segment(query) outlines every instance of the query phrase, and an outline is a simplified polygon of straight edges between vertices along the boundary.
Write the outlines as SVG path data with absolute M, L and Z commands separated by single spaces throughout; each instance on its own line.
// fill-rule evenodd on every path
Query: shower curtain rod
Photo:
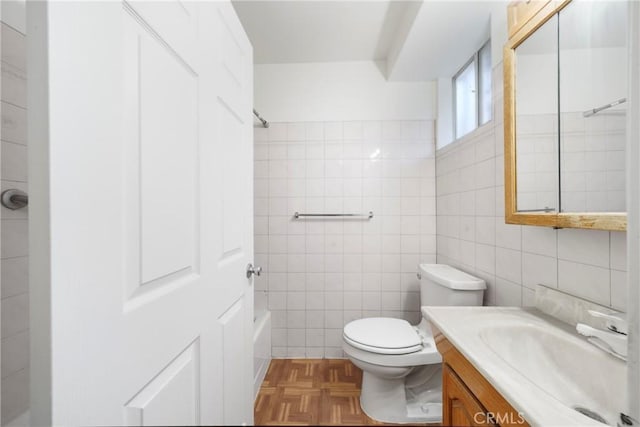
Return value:
M 268 128 L 269 126 L 269 122 L 262 118 L 258 112 L 254 109 L 253 110 L 253 114 L 255 115 L 265 128 Z

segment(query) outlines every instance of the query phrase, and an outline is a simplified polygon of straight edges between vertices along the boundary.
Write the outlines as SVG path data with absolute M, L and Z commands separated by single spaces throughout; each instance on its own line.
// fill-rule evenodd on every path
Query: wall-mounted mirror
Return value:
M 559 12 L 559 54 L 561 191 L 562 212 L 625 212 L 625 159 L 627 76 L 627 2 L 611 1 L 598 2 L 582 0 L 574 0 Z
M 558 17 L 553 16 L 516 48 L 517 73 L 515 82 L 516 104 L 517 108 L 515 118 L 517 148 L 516 152 L 517 208 L 519 212 L 558 212 L 560 185 L 558 170 L 559 153 L 558 146 Z
M 505 215 L 507 223 L 562 227 L 626 230 L 625 182 L 626 99 L 627 95 L 627 1 L 594 2 L 589 0 L 569 0 L 557 2 L 542 2 L 543 6 L 514 32 L 505 49 Z

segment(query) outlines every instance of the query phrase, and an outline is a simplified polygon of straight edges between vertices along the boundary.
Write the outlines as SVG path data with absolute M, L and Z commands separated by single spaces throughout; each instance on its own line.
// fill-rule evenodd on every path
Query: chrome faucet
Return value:
M 627 342 L 628 326 L 624 314 L 607 314 L 592 310 L 587 310 L 591 316 L 604 319 L 607 330 L 598 329 L 582 323 L 578 323 L 576 327 L 577 332 L 587 337 L 589 342 L 604 351 L 623 360 L 627 361 Z

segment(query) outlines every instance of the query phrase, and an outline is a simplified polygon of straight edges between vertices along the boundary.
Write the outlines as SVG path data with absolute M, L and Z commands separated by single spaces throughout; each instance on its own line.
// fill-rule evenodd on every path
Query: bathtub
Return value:
M 254 318 L 254 334 L 253 338 L 254 344 L 254 400 L 257 396 L 265 376 L 271 360 L 271 313 L 267 310 L 255 311 Z

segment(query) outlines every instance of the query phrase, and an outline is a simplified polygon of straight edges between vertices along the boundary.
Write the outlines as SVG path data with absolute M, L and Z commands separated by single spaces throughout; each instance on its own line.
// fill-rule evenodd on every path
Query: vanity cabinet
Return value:
M 529 426 L 517 410 L 515 410 L 483 376 L 441 333 L 434 328 L 434 334 L 436 345 L 443 358 L 443 426 Z

